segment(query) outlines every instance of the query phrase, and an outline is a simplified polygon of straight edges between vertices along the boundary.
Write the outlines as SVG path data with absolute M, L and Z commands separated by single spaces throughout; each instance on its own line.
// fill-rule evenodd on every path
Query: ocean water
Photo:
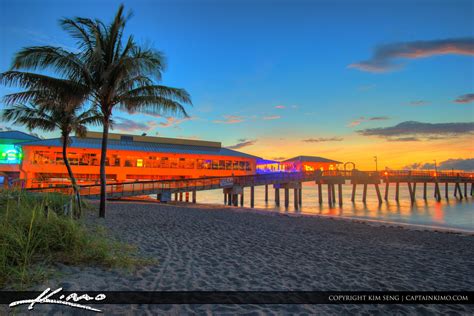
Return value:
M 358 219 L 365 219 L 398 223 L 467 230 L 474 232 L 474 199 L 469 194 L 472 187 L 468 186 L 468 198 L 458 199 L 453 196 L 454 190 L 454 185 L 449 185 L 449 200 L 445 200 L 444 184 L 440 185 L 442 200 L 438 203 L 434 198 L 434 184 L 428 184 L 427 201 L 423 200 L 423 184 L 417 184 L 416 197 L 416 202 L 412 205 L 410 201 L 408 188 L 406 183 L 400 183 L 400 195 L 399 202 L 395 201 L 395 185 L 390 185 L 388 200 L 379 205 L 374 185 L 368 185 L 366 204 L 362 203 L 362 185 L 357 186 L 355 202 L 351 202 L 352 185 L 343 185 L 343 207 L 339 206 L 336 194 L 336 205 L 330 208 L 327 202 L 327 186 L 323 186 L 323 204 L 319 206 L 317 190 L 317 185 L 308 182 L 303 184 L 302 197 L 302 206 L 295 211 L 293 199 L 294 193 L 290 190 L 290 200 L 288 209 L 284 205 L 284 190 L 280 189 L 280 206 L 275 206 L 273 186 L 269 186 L 269 201 L 265 202 L 264 186 L 255 186 L 255 208 L 275 212 L 320 215 Z M 201 191 L 197 192 L 197 203 L 224 205 L 224 199 L 223 190 Z M 244 192 L 244 207 L 250 207 L 250 188 L 246 188 Z M 385 184 L 379 186 L 383 197 L 384 196 Z M 462 191 L 464 196 L 464 188 L 462 184 Z

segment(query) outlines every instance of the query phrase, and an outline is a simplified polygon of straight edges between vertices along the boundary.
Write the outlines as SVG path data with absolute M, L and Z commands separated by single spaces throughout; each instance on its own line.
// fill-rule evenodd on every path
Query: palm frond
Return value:
M 44 46 L 36 46 L 22 49 L 15 55 L 13 63 L 13 69 L 19 69 L 21 68 L 34 70 L 39 69 L 51 69 L 55 72 L 69 78 L 77 80 L 83 80 L 86 82 L 90 82 L 90 76 L 85 66 L 84 68 L 79 55 L 67 51 L 60 47 Z
M 181 115 L 185 117 L 189 117 L 183 105 L 178 102 L 163 97 L 157 96 L 134 96 L 132 97 L 126 97 L 122 98 L 120 102 L 119 107 L 127 111 L 132 112 L 136 112 L 152 114 L 165 115 Z

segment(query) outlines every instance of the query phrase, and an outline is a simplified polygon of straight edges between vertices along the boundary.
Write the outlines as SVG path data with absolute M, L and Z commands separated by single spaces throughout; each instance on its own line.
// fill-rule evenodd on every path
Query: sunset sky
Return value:
M 184 88 L 192 95 L 193 106 L 188 108 L 190 119 L 160 117 L 114 112 L 115 132 L 221 141 L 224 146 L 269 159 L 281 159 L 301 155 L 317 155 L 341 161 L 354 161 L 359 169 L 375 169 L 373 155 L 378 155 L 379 167 L 400 168 L 412 164 L 416 167 L 452 159 L 472 159 L 464 161 L 449 161 L 454 168 L 474 162 L 474 9 L 472 1 L 445 0 L 441 1 L 232 1 L 26 1 L 0 0 L 0 72 L 8 70 L 15 52 L 26 46 L 51 45 L 74 49 L 74 42 L 58 25 L 58 18 L 79 16 L 94 17 L 107 21 L 111 20 L 121 2 L 135 13 L 126 28 L 140 42 L 162 51 L 167 55 L 168 65 L 163 84 Z M 0 87 L 0 97 L 16 89 Z M 3 122 L 0 126 L 23 129 Z

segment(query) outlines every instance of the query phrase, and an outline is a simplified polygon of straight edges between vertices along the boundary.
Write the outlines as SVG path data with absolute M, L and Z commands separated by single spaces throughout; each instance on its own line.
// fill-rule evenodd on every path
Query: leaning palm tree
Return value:
M 61 26 L 76 40 L 77 51 L 68 51 L 59 47 L 44 46 L 25 48 L 18 52 L 14 59 L 13 70 L 0 74 L 0 83 L 9 84 L 16 84 L 28 89 L 41 89 L 41 86 L 50 84 L 51 77 L 29 72 L 21 72 L 16 69 L 49 70 L 74 83 L 78 91 L 87 91 L 89 102 L 101 112 L 103 129 L 100 165 L 100 180 L 101 190 L 99 216 L 105 218 L 106 188 L 106 172 L 105 167 L 109 129 L 111 125 L 114 110 L 119 109 L 132 113 L 136 112 L 173 115 L 177 114 L 187 116 L 184 105 L 191 104 L 190 96 L 184 89 L 174 88 L 158 84 L 161 80 L 165 65 L 163 54 L 155 50 L 138 45 L 132 35 L 125 39 L 124 34 L 126 23 L 130 15 L 126 17 L 123 13 L 124 8 L 121 4 L 115 17 L 111 23 L 106 24 L 99 20 L 86 18 L 64 19 L 60 21 Z M 6 97 L 25 101 L 34 96 L 13 94 Z M 54 87 L 60 92 L 65 91 L 60 84 Z
M 63 160 L 66 167 L 77 200 L 78 210 L 77 216 L 80 217 L 82 210 L 79 189 L 67 156 L 67 148 L 71 141 L 70 136 L 71 132 L 75 132 L 76 136 L 83 137 L 87 131 L 87 125 L 98 125 L 101 121 L 101 115 L 94 109 L 83 110 L 81 103 L 76 100 L 72 100 L 66 103 L 64 98 L 56 99 L 50 97 L 46 98 L 39 98 L 37 93 L 36 103 L 27 104 L 19 104 L 8 107 L 3 110 L 2 117 L 4 120 L 11 121 L 15 124 L 26 126 L 29 130 L 38 129 L 51 132 L 57 129 L 60 131 L 62 140 L 62 148 Z

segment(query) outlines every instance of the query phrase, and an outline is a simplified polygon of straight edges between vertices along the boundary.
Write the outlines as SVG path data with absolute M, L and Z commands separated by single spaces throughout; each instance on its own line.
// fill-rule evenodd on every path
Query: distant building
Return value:
M 338 166 L 344 163 L 338 161 L 316 156 L 298 156 L 293 158 L 288 159 L 281 162 L 281 169 L 285 171 L 291 171 L 296 172 L 322 170 L 320 171 L 329 170 L 336 170 L 341 168 Z

